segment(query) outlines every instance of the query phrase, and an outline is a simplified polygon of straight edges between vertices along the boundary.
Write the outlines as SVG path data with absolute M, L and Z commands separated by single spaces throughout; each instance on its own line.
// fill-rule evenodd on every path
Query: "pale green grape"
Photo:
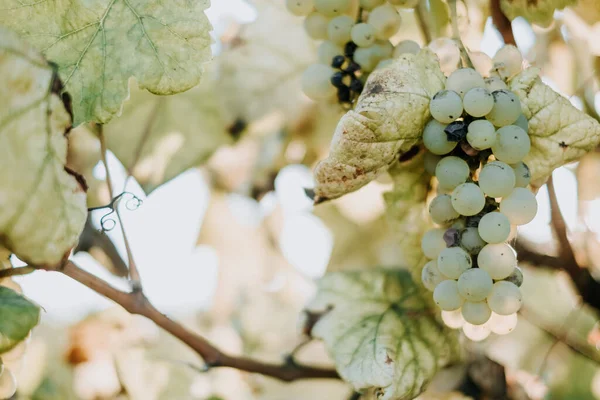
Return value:
M 432 153 L 438 155 L 443 155 L 448 153 L 456 147 L 457 142 L 447 141 L 447 135 L 444 131 L 447 125 L 441 123 L 435 120 L 431 120 L 426 125 L 423 132 L 423 145 Z
M 486 88 L 482 87 L 477 87 L 468 91 L 464 96 L 463 102 L 464 110 L 470 115 L 474 117 L 482 117 L 490 112 L 494 105 L 494 99 L 492 95 Z
M 463 317 L 462 318 L 462 313 L 460 309 L 450 311 L 442 311 L 441 314 L 442 319 L 446 326 L 450 327 L 452 329 L 456 329 L 460 328 L 464 325 L 465 321 Z
M 497 243 L 501 243 L 507 240 L 511 231 L 511 226 L 507 217 L 500 212 L 490 212 L 482 217 L 478 226 L 478 231 L 482 239 L 489 243 L 495 244 Z
M 467 338 L 471 340 L 476 342 L 481 341 L 485 339 L 489 336 L 491 332 L 489 328 L 485 324 L 481 325 L 474 325 L 467 322 L 462 327 L 463 332 Z
M 378 39 L 388 39 L 398 32 L 401 24 L 401 17 L 396 8 L 389 4 L 384 4 L 373 9 L 369 14 L 367 22 L 374 27 Z
M 431 260 L 423 266 L 421 277 L 423 285 L 429 290 L 433 291 L 438 284 L 444 280 L 448 279 L 438 269 L 436 260 Z
M 521 106 L 519 98 L 513 93 L 507 90 L 497 90 L 491 93 L 494 98 L 494 105 L 491 111 L 486 116 L 487 119 L 496 126 L 501 127 L 513 124 L 518 118 L 521 113 Z
M 389 3 L 402 8 L 412 8 L 416 7 L 421 0 L 388 0 Z
M 456 70 L 461 60 L 460 50 L 455 41 L 448 38 L 442 37 L 433 40 L 427 47 L 436 54 L 440 61 L 440 67 L 446 76 Z
M 494 66 L 493 67 L 496 72 L 504 79 L 509 78 L 521 72 L 523 60 L 521 53 L 514 45 L 506 45 L 497 52 L 493 59 Z
M 317 50 L 318 58 L 319 63 L 326 65 L 330 65 L 332 62 L 332 60 L 335 56 L 344 54 L 343 48 L 330 41 L 326 40 L 319 45 Z
M 523 225 L 528 223 L 533 220 L 537 212 L 537 202 L 534 194 L 526 188 L 516 187 L 511 194 L 503 198 L 500 204 L 500 211 L 507 216 L 512 225 Z
M 322 14 L 316 12 L 312 12 L 304 19 L 304 28 L 310 38 L 317 40 L 322 40 L 327 39 L 327 35 L 328 29 L 329 19 Z M 332 61 L 330 60 L 328 64 Z
M 497 281 L 494 285 L 490 294 L 487 299 L 487 302 L 491 310 L 495 313 L 501 315 L 508 315 L 518 312 L 522 305 L 522 295 L 520 290 L 517 286 L 510 282 L 504 281 Z
M 334 72 L 332 68 L 326 65 L 320 64 L 312 64 L 303 72 L 301 83 L 303 92 L 309 97 L 315 100 L 324 99 L 335 94 L 335 88 L 330 84 L 330 79 Z
M 460 117 L 463 111 L 463 105 L 461 97 L 456 92 L 449 90 L 441 90 L 435 94 L 430 103 L 430 111 L 433 118 L 442 123 L 449 123 Z
M 373 45 L 375 41 L 375 36 L 376 32 L 374 27 L 370 24 L 366 23 L 360 23 L 355 25 L 351 29 L 351 37 L 353 42 L 360 47 L 369 47 Z
M 0 399 L 10 399 L 16 393 L 17 387 L 17 382 L 15 377 L 11 370 L 5 367 L 0 377 Z
M 436 286 L 433 294 L 434 302 L 443 310 L 447 311 L 451 311 L 459 309 L 465 300 L 459 295 L 457 283 L 455 280 L 444 280 Z
M 469 56 L 474 66 L 475 70 L 483 76 L 488 76 L 493 64 L 492 59 L 488 55 L 484 53 L 479 51 L 471 52 L 470 51 Z M 485 82 L 485 77 L 484 80 Z
M 338 45 L 342 46 L 351 40 L 351 31 L 354 25 L 354 19 L 349 16 L 345 15 L 341 15 L 332 19 L 328 24 L 328 36 L 329 40 Z
M 510 194 L 514 188 L 516 180 L 514 171 L 510 165 L 500 161 L 494 161 L 485 165 L 481 170 L 479 174 L 479 186 L 487 196 L 496 198 L 506 196 Z
M 495 143 L 492 147 L 492 151 L 494 155 L 498 160 L 511 164 L 521 161 L 529 153 L 531 146 L 531 142 L 527 133 L 521 128 L 515 125 L 508 125 L 497 130 L 497 138 Z
M 359 6 L 365 10 L 371 10 L 374 8 L 383 4 L 385 0 L 360 0 L 359 4 L 361 5 Z
M 441 156 L 432 153 L 428 151 L 426 151 L 424 155 L 424 167 L 426 172 L 433 176 L 435 175 L 435 170 L 438 163 L 442 158 Z
M 455 188 L 452 193 L 452 204 L 456 211 L 462 215 L 469 216 L 475 215 L 481 211 L 485 205 L 485 196 L 479 186 L 473 183 L 463 183 Z
M 461 275 L 461 274 L 472 266 L 472 260 L 470 255 L 460 247 L 450 247 L 442 250 L 439 254 L 437 260 L 437 265 L 440 272 L 449 278 L 454 279 L 458 279 Z
M 465 161 L 458 157 L 453 156 L 449 156 L 441 159 L 436 166 L 435 175 L 438 180 L 440 188 L 447 190 L 452 190 L 462 183 L 466 182 L 470 172 L 468 164 Z
M 520 268 L 517 265 L 514 270 L 505 280 L 514 284 L 518 287 L 522 286 L 523 280 L 523 274 Z
M 477 301 L 479 302 L 466 301 L 462 306 L 462 315 L 465 321 L 473 325 L 482 325 L 489 320 L 492 313 L 486 301 Z
M 524 162 L 521 162 L 511 165 L 515 174 L 516 179 L 515 184 L 516 187 L 526 187 L 529 185 L 531 178 L 531 174 L 528 166 Z
M 500 90 L 508 90 L 508 87 L 504 80 L 499 77 L 495 76 L 490 76 L 492 77 L 485 78 L 485 80 L 486 88 L 491 92 L 497 91 Z
M 441 228 L 438 229 L 433 229 L 429 230 L 423 235 L 421 243 L 421 248 L 425 256 L 430 259 L 436 259 L 443 249 L 448 248 L 444 239 L 444 234 L 447 229 Z
M 365 48 L 358 48 L 355 50 L 353 58 L 356 63 L 360 65 L 362 71 L 367 72 L 372 72 L 380 61 L 376 54 L 376 50 L 372 46 Z
M 471 68 L 460 68 L 453 72 L 448 78 L 446 82 L 446 89 L 455 91 L 457 93 L 462 97 L 470 90 L 477 87 L 485 87 L 485 83 L 483 78 L 478 72 Z
M 477 255 L 486 244 L 487 244 L 480 236 L 477 228 L 473 227 L 468 227 L 461 232 L 460 239 L 460 245 L 464 250 L 473 255 Z
M 403 40 L 397 44 L 394 48 L 393 53 L 393 57 L 397 59 L 400 55 L 409 53 L 412 54 L 417 54 L 421 49 L 418 43 L 411 40 Z
M 487 271 L 494 280 L 499 280 L 508 277 L 514 270 L 517 263 L 516 256 L 512 248 L 507 243 L 502 243 L 500 244 L 489 244 L 483 247 L 479 254 L 477 259 L 479 268 Z
M 489 121 L 481 119 L 471 122 L 468 126 L 468 130 L 466 138 L 468 142 L 474 149 L 478 150 L 482 150 L 490 148 L 495 144 L 496 138 L 496 130 L 494 126 Z
M 341 15 L 347 12 L 352 4 L 351 0 L 314 0 L 314 4 L 317 12 L 322 14 L 327 17 L 333 17 Z
M 451 222 L 460 216 L 454 209 L 451 202 L 451 196 L 447 194 L 441 194 L 434 198 L 431 203 L 429 207 L 429 212 L 432 219 L 434 223 L 442 225 L 447 224 Z
M 528 133 L 529 131 L 529 124 L 527 119 L 524 114 L 520 114 L 516 121 L 513 124 L 520 127 L 526 132 Z
M 388 59 L 392 57 L 393 47 L 392 43 L 388 40 L 376 40 L 372 47 L 375 54 L 380 60 Z
M 516 326 L 518 322 L 518 318 L 516 312 L 508 315 L 500 315 L 492 312 L 488 325 L 492 332 L 499 335 L 505 335 L 513 331 Z
M 294 15 L 299 16 L 305 16 L 311 13 L 313 9 L 314 5 L 313 0 L 286 0 L 286 6 L 288 10 Z
M 493 281 L 488 272 L 479 268 L 470 268 L 461 274 L 458 280 L 458 286 L 459 292 L 467 301 L 476 302 L 483 301 L 490 294 L 493 285 Z

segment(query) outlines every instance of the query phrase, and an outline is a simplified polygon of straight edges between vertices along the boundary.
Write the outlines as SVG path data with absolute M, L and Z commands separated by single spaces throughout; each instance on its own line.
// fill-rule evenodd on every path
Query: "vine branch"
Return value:
M 500 6 L 500 0 L 490 0 L 490 12 L 492 19 L 493 24 L 494 24 L 500 33 L 506 45 L 507 44 L 516 45 L 516 43 L 510 19 L 505 15 Z
M 20 276 L 29 274 L 37 270 L 35 268 L 31 266 L 23 266 L 25 267 L 9 268 L 0 270 L 0 280 L 6 278 L 14 276 Z

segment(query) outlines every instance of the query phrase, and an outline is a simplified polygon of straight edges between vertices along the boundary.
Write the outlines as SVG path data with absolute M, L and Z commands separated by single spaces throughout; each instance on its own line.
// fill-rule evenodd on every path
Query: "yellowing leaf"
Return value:
M 39 323 L 40 313 L 40 308 L 36 305 L 21 295 L 11 289 L 1 286 L 0 287 L 0 353 L 6 352 L 14 347 L 20 342 L 25 339 L 31 330 Z
M 84 121 L 108 122 L 119 110 L 128 93 L 127 81 L 134 76 L 142 87 L 155 94 L 172 94 L 188 90 L 199 82 L 202 71 L 202 63 L 210 58 L 210 24 L 203 11 L 209 7 L 209 0 L 186 1 L 182 0 L 161 1 L 155 0 L 0 0 L 0 23 L 13 29 L 40 50 L 51 61 L 57 64 L 66 89 L 73 97 L 74 124 L 78 125 Z
M 435 55 L 427 50 L 422 50 L 418 55 L 405 54 L 388 67 L 374 71 L 369 78 L 355 109 L 350 111 L 342 117 L 335 131 L 328 158 L 320 162 L 315 169 L 316 186 L 315 191 L 317 202 L 335 198 L 356 190 L 365 185 L 390 166 L 397 158 L 399 154 L 407 151 L 421 140 L 423 127 L 429 118 L 429 103 L 434 94 L 444 87 L 445 79 Z
M 537 24 L 541 26 L 549 26 L 553 19 L 554 11 L 557 10 L 562 9 L 577 2 L 577 0 L 501 0 L 500 6 L 502 10 L 510 20 L 520 16 L 528 20 L 529 22 Z
M 374 389 L 379 395 L 379 400 L 405 400 L 412 399 L 422 392 L 437 370 L 456 358 L 456 337 L 436 320 L 424 293 L 412 280 L 408 271 L 379 269 L 363 271 L 329 273 L 320 281 L 317 296 L 308 307 L 311 312 L 325 312 L 311 331 L 315 337 L 323 339 L 340 375 L 358 390 Z
M 2 245 L 27 262 L 39 265 L 57 265 L 75 244 L 84 226 L 87 214 L 85 193 L 81 185 L 74 176 L 65 170 L 67 147 L 66 130 L 71 126 L 71 119 L 60 98 L 56 93 L 61 87 L 56 74 L 43 58 L 20 40 L 14 33 L 0 28 L 0 230 Z
M 519 96 L 522 107 L 522 111 L 529 121 L 529 133 L 532 144 L 530 153 L 524 160 L 531 170 L 532 178 L 532 185 L 540 187 L 554 170 L 564 164 L 575 160 L 596 147 L 600 142 L 600 124 L 590 116 L 574 107 L 570 102 L 542 82 L 538 75 L 538 68 L 529 68 L 521 73 L 510 82 L 511 89 Z

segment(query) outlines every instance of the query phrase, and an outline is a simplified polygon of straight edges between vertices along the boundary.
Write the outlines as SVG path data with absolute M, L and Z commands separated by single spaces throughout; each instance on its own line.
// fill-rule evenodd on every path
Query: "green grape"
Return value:
M 401 24 L 401 18 L 396 8 L 389 4 L 384 4 L 373 9 L 369 14 L 367 22 L 374 27 L 377 39 L 388 39 L 397 33 Z
M 423 235 L 421 243 L 421 248 L 425 256 L 430 259 L 436 259 L 443 249 L 448 248 L 444 239 L 444 234 L 446 229 L 438 228 L 440 229 L 433 229 L 429 230 Z
M 389 3 L 402 8 L 413 8 L 417 6 L 420 1 L 421 0 L 388 0 Z
M 304 28 L 310 38 L 317 40 L 323 40 L 327 38 L 329 19 L 323 15 L 317 12 L 312 12 L 304 19 Z M 327 63 L 331 62 L 331 60 Z
M 479 325 L 475 325 L 465 322 L 462 328 L 463 332 L 467 338 L 473 341 L 478 342 L 484 340 L 489 336 L 491 332 L 487 325 L 488 324 Z
M 479 186 L 487 196 L 496 198 L 506 196 L 510 194 L 514 188 L 516 180 L 514 170 L 506 163 L 499 161 L 494 161 L 485 165 L 481 170 L 479 174 Z
M 485 205 L 485 196 L 479 186 L 473 183 L 463 183 L 455 188 L 452 193 L 452 204 L 456 211 L 465 216 L 471 216 L 480 212 Z
M 457 142 L 448 141 L 447 135 L 444 131 L 447 125 L 441 123 L 435 120 L 431 120 L 426 125 L 423 132 L 423 145 L 432 153 L 438 155 L 443 155 L 448 153 L 456 147 Z
M 527 133 L 529 133 L 529 124 L 527 119 L 524 114 L 520 114 L 516 121 L 513 124 L 520 127 Z
M 487 271 L 494 280 L 499 280 L 508 277 L 513 271 L 517 263 L 516 256 L 513 249 L 507 243 L 502 243 L 500 244 L 489 244 L 483 247 L 479 254 L 477 259 L 479 268 Z
M 433 40 L 427 47 L 436 54 L 440 62 L 440 67 L 445 74 L 449 74 L 456 69 L 461 60 L 460 50 L 455 41 L 448 38 L 442 37 Z
M 517 187 L 508 196 L 503 198 L 500 204 L 500 211 L 507 216 L 511 224 L 516 225 L 523 225 L 532 221 L 537 212 L 537 202 L 534 194 L 525 188 Z
M 359 4 L 362 9 L 367 10 L 371 10 L 376 7 L 381 5 L 386 1 L 384 0 L 360 0 Z
M 317 52 L 319 63 L 326 65 L 330 65 L 332 61 L 335 56 L 344 54 L 343 48 L 330 41 L 326 40 L 319 45 Z
M 441 156 L 432 153 L 428 151 L 426 151 L 424 155 L 424 167 L 426 172 L 433 176 L 435 175 L 435 170 L 438 163 L 442 158 Z
M 492 123 L 486 120 L 476 120 L 472 122 L 468 125 L 468 130 L 466 138 L 468 143 L 472 147 L 477 150 L 484 150 L 490 148 L 495 144 L 496 138 L 496 130 Z
M 478 232 L 482 239 L 489 243 L 495 244 L 505 242 L 508 238 L 511 231 L 511 226 L 507 217 L 500 212 L 490 212 L 482 217 L 478 226 Z
M 518 312 L 522 305 L 522 295 L 520 290 L 517 286 L 510 282 L 504 281 L 499 281 L 494 284 L 491 294 L 487 297 L 487 302 L 491 310 L 495 313 L 501 315 L 508 315 Z
M 444 280 L 436 286 L 433 295 L 434 301 L 442 310 L 447 311 L 451 311 L 459 309 L 463 305 L 464 299 L 459 295 L 457 283 L 455 280 Z
M 491 93 L 494 98 L 494 105 L 491 111 L 485 116 L 489 121 L 496 126 L 501 127 L 513 124 L 518 118 L 521 113 L 521 104 L 519 98 L 513 93 L 507 90 L 497 90 Z
M 438 269 L 436 260 L 431 260 L 423 266 L 421 277 L 423 285 L 429 290 L 433 291 L 438 284 L 447 279 Z
M 479 268 L 470 268 L 461 274 L 458 280 L 458 286 L 459 292 L 467 301 L 476 302 L 485 300 L 492 290 L 493 281 L 489 274 L 486 271 Z
M 314 5 L 313 0 L 286 0 L 286 6 L 289 12 L 297 16 L 305 16 L 311 13 L 313 10 Z
M 343 46 L 344 45 L 351 40 L 351 31 L 354 25 L 354 20 L 349 16 L 345 15 L 341 15 L 332 19 L 328 24 L 328 36 L 329 40 L 337 45 Z M 343 53 L 337 53 L 342 55 Z M 331 62 L 331 59 L 328 61 Z
M 410 53 L 411 54 L 417 54 L 421 49 L 418 43 L 411 40 L 403 40 L 397 44 L 394 48 L 393 53 L 393 58 L 397 58 L 401 55 Z
M 509 89 L 507 85 L 504 80 L 503 81 L 500 77 L 494 76 L 490 76 L 492 77 L 485 78 L 485 84 L 487 89 L 491 92 L 502 90 L 507 90 Z
M 327 17 L 333 17 L 341 15 L 347 12 L 350 8 L 351 4 L 351 0 L 314 0 L 314 4 L 317 12 L 322 14 Z
M 392 57 L 393 49 L 394 48 L 392 44 L 389 40 L 376 40 L 373 46 L 373 50 L 377 58 L 381 60 L 388 59 Z
M 508 315 L 500 315 L 493 312 L 488 323 L 489 327 L 493 333 L 500 335 L 505 335 L 513 331 L 516 326 L 518 322 L 518 318 L 516 312 Z
M 351 30 L 351 36 L 352 40 L 357 46 L 362 47 L 369 47 L 373 45 L 375 41 L 375 35 L 376 33 L 374 28 L 371 24 L 365 23 L 360 23 L 353 26 Z
M 523 280 L 523 274 L 521 269 L 517 266 L 513 271 L 505 280 L 514 284 L 518 287 L 522 286 Z
M 464 271 L 468 270 L 472 265 L 472 260 L 470 255 L 460 247 L 450 247 L 442 250 L 439 254 L 437 260 L 437 265 L 440 272 L 449 278 L 454 279 L 458 279 Z
M 487 243 L 483 240 L 479 234 L 478 229 L 474 227 L 468 227 L 461 232 L 460 239 L 460 245 L 464 250 L 473 255 L 477 255 L 481 250 Z
M 430 103 L 430 111 L 433 118 L 442 123 L 449 123 L 460 117 L 463 111 L 463 105 L 461 97 L 456 92 L 449 90 L 441 90 L 434 95 Z
M 5 367 L 0 377 L 0 399 L 9 399 L 15 395 L 17 388 L 17 382 L 15 377 L 11 370 Z
M 438 180 L 440 188 L 447 190 L 452 190 L 466 181 L 469 176 L 470 171 L 467 163 L 459 157 L 452 156 L 448 156 L 441 159 L 436 166 L 435 175 Z
M 462 318 L 462 313 L 460 309 L 450 311 L 442 311 L 441 314 L 442 319 L 446 326 L 450 327 L 452 329 L 456 329 L 460 328 L 464 325 L 465 321 L 463 317 Z
M 526 187 L 529 185 L 531 178 L 531 174 L 528 166 L 524 162 L 521 162 L 511 165 L 515 174 L 516 179 L 515 184 L 516 187 Z
M 513 164 L 522 161 L 525 156 L 529 153 L 531 146 L 531 142 L 527 133 L 521 128 L 515 125 L 508 125 L 497 130 L 497 138 L 495 143 L 492 147 L 492 151 L 495 157 L 499 160 L 509 164 Z
M 309 97 L 315 100 L 324 99 L 329 97 L 335 94 L 335 87 L 330 83 L 330 79 L 334 72 L 332 68 L 326 65 L 320 64 L 311 64 L 305 71 L 302 76 L 301 83 L 303 92 Z
M 353 58 L 356 63 L 360 65 L 362 71 L 366 72 L 370 72 L 374 70 L 380 60 L 378 58 L 376 53 L 376 49 L 375 50 L 373 46 L 365 48 L 358 48 L 355 50 Z
M 484 53 L 479 51 L 471 52 L 470 51 L 469 56 L 474 66 L 475 70 L 483 76 L 488 76 L 491 70 L 493 65 L 492 60 L 488 55 Z M 485 82 L 485 77 L 484 80 Z
M 496 72 L 504 79 L 509 78 L 521 72 L 522 68 L 523 59 L 519 50 L 514 45 L 506 45 L 498 51 L 492 60 L 494 64 L 493 67 Z
M 494 105 L 494 99 L 492 95 L 486 88 L 482 87 L 477 87 L 470 90 L 464 95 L 463 104 L 465 111 L 470 115 L 474 117 L 482 117 L 490 112 Z
M 462 97 L 470 90 L 477 87 L 485 88 L 485 83 L 483 78 L 478 72 L 471 68 L 460 68 L 453 72 L 448 78 L 446 82 L 446 89 L 455 91 L 457 93 Z
M 432 201 L 429 207 L 429 212 L 432 219 L 434 223 L 442 225 L 448 224 L 460 216 L 454 209 L 452 205 L 450 195 L 446 194 L 442 194 L 435 197 Z
M 462 315 L 465 321 L 473 325 L 482 325 L 487 322 L 490 318 L 492 312 L 488 305 L 486 301 L 480 301 L 476 302 L 466 301 L 462 306 Z

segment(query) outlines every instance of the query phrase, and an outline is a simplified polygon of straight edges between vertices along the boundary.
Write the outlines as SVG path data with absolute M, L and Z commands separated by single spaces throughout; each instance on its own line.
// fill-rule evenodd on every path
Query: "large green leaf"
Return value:
M 58 94 L 60 90 L 60 83 L 55 72 L 39 54 L 19 39 L 17 35 L 0 27 L 0 234 L 2 245 L 14 253 L 20 258 L 36 265 L 57 265 L 76 243 L 85 223 L 87 214 L 85 191 L 74 175 L 65 170 L 67 143 L 65 133 L 71 125 L 71 118 Z
M 456 336 L 436 319 L 424 292 L 412 280 L 409 271 L 378 269 L 362 271 L 329 273 L 320 281 L 317 296 L 308 307 L 311 312 L 324 312 L 312 330 L 313 336 L 323 339 L 329 352 L 334 359 L 338 373 L 360 391 L 374 388 L 381 400 L 405 400 L 412 399 L 422 392 L 437 370 L 454 360 L 458 355 Z
M 17 345 L 20 341 L 24 340 L 32 329 L 39 323 L 40 313 L 40 307 L 30 301 L 21 295 L 6 287 L 0 286 L 0 353 L 7 351 Z
M 107 122 L 120 110 L 122 102 L 128 95 L 128 79 L 134 76 L 142 87 L 156 94 L 172 94 L 188 90 L 199 82 L 202 71 L 202 63 L 210 58 L 210 24 L 203 11 L 209 7 L 209 0 L 171 0 L 167 2 L 154 0 L 0 0 L 0 23 L 13 29 L 40 50 L 51 61 L 58 65 L 60 75 L 73 99 L 74 125 L 87 121 Z
M 554 11 L 575 4 L 578 0 L 501 0 L 501 10 L 511 19 L 521 16 L 533 23 L 543 26 L 547 26 L 551 24 L 554 15 Z

